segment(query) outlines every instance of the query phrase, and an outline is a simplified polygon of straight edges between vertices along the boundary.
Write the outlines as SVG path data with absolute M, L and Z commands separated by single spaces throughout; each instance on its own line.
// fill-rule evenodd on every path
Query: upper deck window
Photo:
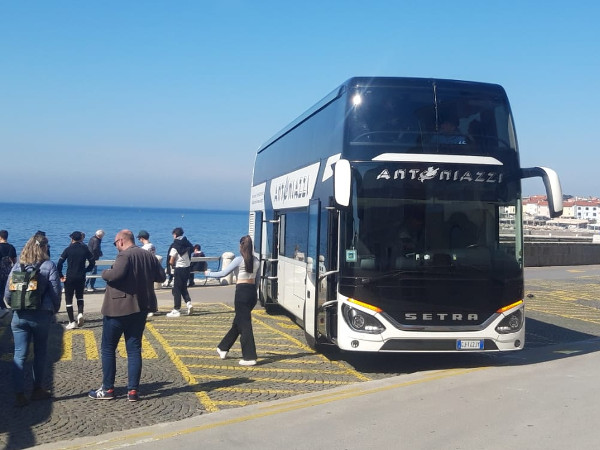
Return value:
M 516 141 L 508 104 L 505 96 L 478 85 L 453 84 L 450 82 L 418 87 L 379 87 L 359 88 L 349 94 L 349 111 L 347 129 L 347 140 L 351 146 L 377 146 L 398 147 L 397 151 L 416 153 L 446 153 L 487 155 L 516 150 Z

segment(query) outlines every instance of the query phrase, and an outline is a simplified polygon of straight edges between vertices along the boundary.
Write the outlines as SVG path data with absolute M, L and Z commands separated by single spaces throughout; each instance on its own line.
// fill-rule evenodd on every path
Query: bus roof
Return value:
M 406 77 L 352 77 L 347 80 L 336 88 L 314 105 L 299 116 L 259 147 L 256 153 L 260 153 L 265 149 L 330 103 L 341 96 L 349 89 L 375 87 L 419 87 L 432 86 L 441 84 L 458 86 L 463 85 L 472 89 L 475 87 L 489 91 L 497 91 L 498 94 L 506 95 L 504 89 L 498 84 L 458 80 L 448 79 L 428 78 Z

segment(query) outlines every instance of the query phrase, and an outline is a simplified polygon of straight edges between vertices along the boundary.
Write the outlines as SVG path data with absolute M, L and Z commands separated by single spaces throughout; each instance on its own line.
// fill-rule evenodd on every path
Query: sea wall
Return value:
M 557 266 L 584 265 L 600 264 L 600 244 L 593 243 L 553 242 L 525 242 L 524 247 L 525 254 L 524 259 L 526 267 Z

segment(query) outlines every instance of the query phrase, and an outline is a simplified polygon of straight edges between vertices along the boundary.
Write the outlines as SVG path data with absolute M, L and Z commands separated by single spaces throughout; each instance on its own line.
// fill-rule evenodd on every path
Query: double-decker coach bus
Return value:
M 520 168 L 516 135 L 509 103 L 503 87 L 493 84 L 436 79 L 400 78 L 351 78 L 266 143 L 257 152 L 252 181 L 249 229 L 262 263 L 257 281 L 260 301 L 267 309 L 276 303 L 292 314 L 303 327 L 310 346 L 331 342 L 343 350 L 378 352 L 506 351 L 524 348 L 524 301 L 521 178 L 542 176 L 548 196 L 551 217 L 562 214 L 562 193 L 556 172 L 543 167 Z

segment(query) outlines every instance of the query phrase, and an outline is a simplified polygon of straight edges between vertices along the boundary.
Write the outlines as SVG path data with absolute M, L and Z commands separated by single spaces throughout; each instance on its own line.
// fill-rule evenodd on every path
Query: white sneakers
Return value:
M 257 360 L 248 360 L 242 359 L 239 361 L 239 365 L 244 366 L 253 366 L 257 364 Z M 219 356 L 222 360 L 226 359 L 228 352 L 229 351 L 224 351 L 217 347 L 216 350 Z
M 177 309 L 173 309 L 172 311 L 166 314 L 166 317 L 170 317 L 172 318 L 181 316 L 181 312 Z M 187 315 L 192 315 L 194 308 L 191 301 L 186 303 L 187 309 Z
M 172 311 L 166 314 L 166 317 L 170 317 L 171 318 L 176 317 L 180 317 L 180 315 L 181 315 L 179 311 L 175 309 L 172 310 Z
M 70 330 L 72 330 L 83 326 L 84 322 L 85 322 L 84 317 L 82 313 L 79 313 L 75 321 L 68 323 L 65 327 L 65 329 Z

